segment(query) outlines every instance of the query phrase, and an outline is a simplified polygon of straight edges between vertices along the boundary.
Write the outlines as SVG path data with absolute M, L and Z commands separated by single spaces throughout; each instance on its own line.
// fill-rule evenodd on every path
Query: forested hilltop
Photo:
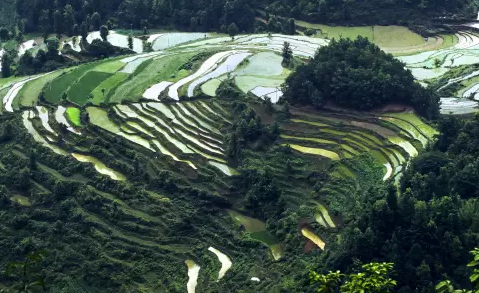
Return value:
M 471 19 L 475 19 L 477 8 L 476 2 L 472 0 L 449 1 L 443 0 L 386 1 L 376 0 L 345 1 L 329 0 L 283 0 L 279 1 L 227 0 L 209 0 L 205 1 L 193 0 L 185 1 L 163 0 L 113 0 L 109 1 L 93 0 L 88 1 L 76 0 L 16 0 L 15 9 L 2 9 L 8 19 L 13 20 L 11 12 L 15 11 L 18 15 L 17 22 L 10 25 L 24 26 L 27 32 L 45 31 L 59 33 L 68 33 L 75 24 L 79 26 L 84 22 L 94 25 L 100 21 L 112 28 L 139 29 L 162 26 L 195 31 L 207 31 L 223 29 L 232 23 L 236 23 L 240 32 L 252 32 L 256 30 L 264 30 L 264 23 L 254 18 L 259 16 L 268 19 L 273 15 L 319 23 L 371 25 L 421 23 L 430 18 L 444 16 Z M 2 6 L 11 7 L 12 1 L 2 0 Z

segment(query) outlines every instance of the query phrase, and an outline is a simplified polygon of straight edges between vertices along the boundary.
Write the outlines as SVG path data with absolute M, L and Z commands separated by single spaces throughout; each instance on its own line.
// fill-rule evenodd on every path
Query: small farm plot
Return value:
M 214 70 L 200 77 L 189 84 L 188 91 L 188 97 L 194 97 L 194 92 L 197 86 L 210 80 L 221 76 L 229 72 L 234 71 L 239 64 L 249 56 L 251 55 L 251 53 L 245 52 L 239 52 L 230 56 Z
M 153 48 L 155 51 L 168 49 L 176 46 L 182 44 L 200 39 L 204 39 L 210 37 L 210 34 L 206 33 L 166 33 L 168 34 L 163 34 L 155 38 L 153 44 Z
M 103 102 L 106 98 L 111 92 L 113 90 L 119 85 L 125 81 L 129 76 L 129 74 L 121 72 L 116 72 L 118 73 L 115 73 L 105 80 L 95 88 L 93 89 L 91 93 L 92 97 L 90 101 L 95 105 L 98 105 Z
M 29 77 L 13 84 L 3 98 L 3 107 L 6 111 L 10 112 L 14 111 L 13 107 L 13 103 L 16 98 L 18 94 L 27 83 L 43 77 L 48 75 L 51 73 L 46 73 L 46 74 Z
M 90 93 L 104 81 L 111 77 L 112 75 L 111 73 L 96 71 L 90 71 L 82 77 L 74 84 L 70 87 L 67 93 L 68 99 L 73 102 L 79 105 L 84 105 L 90 98 Z
M 25 85 L 19 93 L 17 98 L 14 100 L 13 104 L 15 109 L 18 109 L 19 104 L 26 107 L 32 106 L 32 104 L 36 104 L 40 93 L 46 85 L 64 73 L 70 71 L 67 69 L 65 70 L 59 70 L 27 83 Z
M 473 101 L 465 99 L 451 98 L 441 98 L 441 113 L 448 115 L 459 115 L 477 113 L 479 112 L 479 104 L 477 101 Z
M 66 109 L 67 116 L 70 121 L 76 126 L 80 126 L 81 125 L 80 118 L 80 111 L 78 108 L 70 107 Z
M 70 123 L 66 117 L 66 108 L 62 106 L 58 106 L 57 110 L 55 112 L 55 119 L 57 122 L 58 123 L 64 125 L 67 129 L 69 131 L 75 134 L 81 135 L 81 132 L 72 127 Z M 78 120 L 75 125 L 79 124 L 79 112 L 78 115 Z M 70 117 L 70 121 L 72 120 Z
M 240 76 L 250 75 L 251 76 L 277 76 L 283 73 L 282 61 L 282 57 L 275 53 L 271 52 L 261 52 L 256 54 L 249 58 L 245 66 L 236 70 L 235 75 Z
M 236 54 L 242 51 L 226 51 L 224 52 L 217 53 L 213 55 L 213 56 L 206 60 L 196 72 L 189 76 L 185 77 L 169 87 L 168 92 L 168 96 L 174 100 L 179 100 L 179 88 L 210 72 L 216 68 L 218 63 L 219 63 L 223 60 L 229 56 Z

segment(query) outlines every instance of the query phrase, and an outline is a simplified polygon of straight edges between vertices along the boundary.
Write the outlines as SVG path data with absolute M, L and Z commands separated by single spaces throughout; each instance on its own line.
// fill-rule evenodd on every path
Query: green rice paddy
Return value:
M 93 89 L 92 93 L 93 97 L 91 101 L 94 105 L 98 105 L 103 102 L 108 95 L 120 84 L 126 80 L 130 75 L 126 73 L 117 72 L 105 80 L 94 89 Z
M 314 148 L 297 145 L 291 144 L 290 147 L 300 152 L 307 154 L 317 155 L 322 156 L 328 158 L 332 160 L 340 160 L 340 158 L 338 154 L 334 152 L 323 149 L 318 148 Z M 286 144 L 283 145 L 286 146 Z
M 70 107 L 66 110 L 67 119 L 68 118 L 76 127 L 81 126 L 80 117 L 80 111 L 78 108 Z
M 15 99 L 13 104 L 14 108 L 18 107 L 18 101 L 21 106 L 28 107 L 32 105 L 37 103 L 38 97 L 40 93 L 47 84 L 55 79 L 64 73 L 69 71 L 68 69 L 66 70 L 59 70 L 43 77 L 32 81 L 25 84 L 25 85 Z
M 125 63 L 120 61 L 111 61 L 109 62 L 101 63 L 93 69 L 95 71 L 109 73 L 114 73 L 121 69 L 125 66 Z
M 90 93 L 104 81 L 113 75 L 111 73 L 96 71 L 91 71 L 87 73 L 75 83 L 71 86 L 67 93 L 68 99 L 73 102 L 79 105 L 84 105 L 90 98 Z
M 110 93 L 109 102 L 119 102 L 123 100 L 135 101 L 139 100 L 147 89 L 156 83 L 163 81 L 167 81 L 177 78 L 178 68 L 196 54 L 194 53 L 185 53 L 185 54 L 166 56 L 157 59 L 150 62 L 141 71 L 137 70 L 132 78 L 129 79 L 116 88 L 115 93 Z

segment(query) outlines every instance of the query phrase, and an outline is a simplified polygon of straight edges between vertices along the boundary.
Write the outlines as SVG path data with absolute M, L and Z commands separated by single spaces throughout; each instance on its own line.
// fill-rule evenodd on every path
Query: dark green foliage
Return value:
M 238 33 L 238 28 L 235 23 L 231 23 L 228 27 L 228 33 L 230 37 L 234 40 L 234 38 Z
M 453 283 L 448 280 L 441 282 L 435 287 L 437 293 L 453 293 L 457 292 L 466 293 L 474 293 L 479 292 L 479 248 L 475 248 L 475 249 L 471 251 L 472 257 L 473 255 L 473 260 L 466 265 L 473 270 L 472 275 L 468 278 L 472 284 L 473 290 L 466 290 L 462 289 L 462 290 L 455 289 Z
M 63 17 L 60 11 L 59 10 L 55 10 L 54 14 L 53 12 L 54 26 L 54 33 L 57 33 L 55 34 L 60 35 L 63 31 Z
M 295 21 L 292 17 L 290 20 L 289 18 L 289 27 L 288 34 L 292 35 L 296 34 L 296 26 Z
M 10 39 L 10 32 L 7 28 L 3 27 L 0 27 L 0 41 L 4 42 L 5 41 L 6 41 Z
M 312 36 L 316 34 L 317 33 L 316 30 L 312 29 L 306 29 L 304 32 L 305 35 L 308 36 Z
M 237 100 L 245 95 L 244 94 L 244 93 L 236 87 L 236 86 L 233 79 L 228 78 L 222 82 L 216 91 L 216 95 L 219 97 L 226 99 Z
M 235 23 L 239 31 L 254 32 L 254 19 L 255 13 L 253 9 L 256 3 L 250 0 L 241 0 L 229 1 L 225 0 L 213 1 L 209 0 L 205 2 L 196 0 L 187 2 L 171 1 L 119 0 L 113 0 L 106 2 L 86 1 L 61 2 L 50 0 L 17 0 L 16 10 L 20 17 L 26 20 L 25 32 L 37 31 L 41 15 L 45 16 L 49 15 L 54 19 L 53 32 L 58 33 L 69 33 L 74 23 L 86 23 L 88 30 L 99 30 L 102 24 L 114 25 L 126 29 L 134 28 L 139 29 L 155 26 L 174 26 L 181 29 L 189 29 L 201 31 L 217 30 L 223 25 L 228 26 L 232 23 Z M 46 9 L 49 13 L 31 13 L 35 11 L 41 11 Z M 52 28 L 47 27 L 44 20 L 45 27 L 41 28 L 52 32 Z M 71 17 L 70 6 L 73 10 L 74 22 Z
M 100 29 L 100 34 L 103 41 L 107 41 L 107 37 L 109 33 L 109 31 L 107 27 L 108 26 L 102 25 Z
M 81 26 L 81 30 L 82 42 L 86 43 L 86 39 L 88 35 L 88 31 L 87 24 L 84 22 L 82 22 Z
M 48 255 L 47 251 L 42 250 L 42 251 L 33 252 L 27 254 L 24 261 L 8 263 L 5 272 L 6 276 L 17 279 L 13 285 L 6 290 L 11 293 L 18 292 L 32 293 L 35 292 L 46 292 L 46 285 L 43 273 L 42 272 L 42 264 Z
M 284 95 L 287 101 L 292 104 L 309 105 L 321 107 L 330 102 L 343 107 L 361 110 L 370 110 L 391 103 L 399 103 L 413 106 L 420 114 L 429 118 L 436 118 L 439 113 L 439 98 L 431 91 L 423 89 L 414 79 L 410 71 L 404 69 L 404 65 L 391 55 L 382 51 L 375 45 L 369 42 L 366 38 L 360 37 L 353 41 L 348 39 L 333 40 L 329 46 L 320 48 L 309 64 L 301 66 L 292 74 L 288 77 L 284 86 Z
M 291 48 L 290 43 L 285 41 L 283 45 L 282 54 L 283 59 L 282 63 L 287 66 L 291 63 L 291 59 L 292 59 L 293 52 Z
M 20 59 L 18 63 L 17 72 L 22 75 L 30 75 L 34 73 L 33 62 L 34 64 L 34 59 L 31 52 L 29 51 L 27 51 Z
M 475 5 L 472 0 L 446 1 L 412 1 L 406 2 L 400 1 L 386 2 L 378 0 L 374 0 L 358 3 L 353 8 L 349 3 L 330 0 L 322 1 L 294 0 L 269 0 L 260 2 L 249 0 L 187 1 L 113 0 L 106 2 L 86 1 L 17 0 L 16 8 L 12 0 L 4 0 L 0 12 L 0 24 L 14 26 L 15 9 L 20 18 L 26 20 L 25 27 L 26 32 L 37 31 L 41 10 L 48 9 L 51 17 L 56 20 L 53 29 L 56 33 L 71 31 L 71 26 L 61 29 L 61 25 L 71 23 L 71 13 L 65 13 L 71 4 L 77 24 L 85 21 L 89 29 L 98 30 L 102 24 L 108 24 L 128 29 L 132 26 L 137 29 L 156 26 L 173 26 L 183 29 L 203 31 L 217 30 L 224 26 L 223 33 L 232 22 L 237 24 L 239 31 L 252 32 L 257 28 L 259 32 L 264 30 L 262 21 L 255 23 L 255 9 L 267 9 L 268 31 L 294 34 L 293 26 L 290 22 L 290 18 L 300 19 L 317 23 L 354 23 L 362 25 L 369 24 L 404 24 L 412 20 L 416 22 L 423 22 L 433 17 L 456 14 L 467 19 L 475 19 Z M 279 20 L 275 15 L 284 18 Z
M 346 293 L 364 292 L 367 293 L 392 293 L 397 282 L 391 278 L 394 264 L 390 263 L 372 263 L 361 266 L 362 267 L 359 273 L 347 275 L 341 274 L 339 271 L 335 272 L 330 272 L 326 275 L 311 272 L 311 281 L 320 285 L 318 292 L 321 293 L 333 293 L 337 292 Z
M 10 56 L 8 53 L 4 53 L 3 57 L 2 55 L 1 69 L 2 77 L 5 78 L 10 76 L 11 74 L 11 65 L 12 61 Z
M 72 6 L 70 5 L 66 5 L 64 9 L 63 18 L 64 31 L 68 36 L 72 36 L 73 34 L 73 26 L 75 25 L 74 10 Z
M 58 52 L 60 43 L 58 38 L 54 37 L 50 38 L 46 41 L 46 42 L 48 50 L 48 57 L 54 59 L 52 58 L 56 58 L 58 56 Z
M 101 25 L 101 18 L 98 12 L 94 12 L 91 18 L 92 25 L 94 30 L 99 30 Z
M 128 48 L 131 50 L 133 50 L 133 38 L 131 34 L 129 34 L 128 37 Z
M 16 5 L 15 0 L 2 0 L 0 7 L 0 27 L 5 27 L 10 29 L 14 27 L 15 18 L 16 14 Z
M 92 43 L 88 46 L 88 50 L 87 54 L 93 57 L 100 58 L 105 58 L 113 55 L 117 52 L 116 51 L 115 47 L 108 42 L 106 41 L 102 41 L 98 39 L 96 39 L 92 41 Z
M 432 1 L 394 1 L 386 2 L 379 0 L 362 1 L 353 6 L 346 2 L 331 0 L 320 1 L 300 0 L 276 0 L 268 2 L 271 4 L 267 6 L 266 10 L 269 14 L 273 14 L 300 19 L 316 23 L 354 23 L 363 25 L 370 24 L 403 24 L 408 21 L 412 20 L 418 22 L 423 22 L 432 17 L 447 16 L 454 15 L 468 19 L 476 19 L 474 1 L 465 0 L 453 1 L 442 0 Z
M 148 53 L 153 51 L 152 43 L 150 42 L 144 42 L 143 45 L 143 51 L 147 53 Z

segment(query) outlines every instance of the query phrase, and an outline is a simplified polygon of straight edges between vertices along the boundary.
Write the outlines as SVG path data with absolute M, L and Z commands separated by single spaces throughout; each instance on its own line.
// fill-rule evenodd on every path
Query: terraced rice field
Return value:
M 225 79 L 227 74 L 231 75 L 241 90 L 263 99 L 269 98 L 274 103 L 283 96 L 280 87 L 291 71 L 281 67 L 281 53 L 283 42 L 290 42 L 294 55 L 298 57 L 312 57 L 318 47 L 327 45 L 329 40 L 302 36 L 268 35 L 263 34 L 237 36 L 233 42 L 228 36 L 194 33 L 166 33 L 153 35 L 152 40 L 158 51 L 119 59 L 104 60 L 100 62 L 83 65 L 64 74 L 57 72 L 41 78 L 35 82 L 27 82 L 19 97 L 12 99 L 14 109 L 20 105 L 24 106 L 36 101 L 39 89 L 44 87 L 46 100 L 57 104 L 65 92 L 68 100 L 81 106 L 89 102 L 96 105 L 126 101 L 139 102 L 142 98 L 159 101 L 165 99 L 179 100 L 181 98 L 192 97 L 200 92 L 213 97 L 221 81 Z M 462 31 L 455 36 L 437 36 L 436 41 L 442 44 L 437 47 L 428 47 L 433 40 L 425 40 L 402 26 L 349 28 L 318 26 L 325 35 L 332 36 L 354 37 L 360 35 L 370 37 L 384 49 L 400 54 L 409 54 L 411 50 L 430 50 L 414 55 L 399 57 L 412 71 L 418 80 L 427 82 L 432 78 L 441 77 L 450 67 L 479 61 L 475 46 L 479 39 L 473 33 Z M 192 70 L 181 67 L 200 52 L 211 52 L 212 57 L 204 60 Z M 125 36 L 112 32 L 109 38 L 115 39 L 119 46 L 124 46 L 123 40 Z M 475 92 L 475 84 L 470 84 L 470 90 L 462 91 L 468 94 Z M 89 41 L 98 37 L 98 31 L 89 35 Z M 435 69 L 435 59 L 440 60 L 441 65 Z M 455 46 L 448 47 L 444 45 L 446 38 L 448 44 Z
M 232 168 L 226 155 L 225 128 L 230 127 L 233 112 L 229 104 L 213 97 L 221 81 L 229 74 L 241 89 L 254 101 L 254 95 L 260 98 L 282 96 L 279 87 L 291 72 L 281 66 L 280 52 L 284 41 L 291 42 L 295 57 L 311 57 L 318 47 L 327 45 L 328 41 L 301 36 L 263 35 L 242 35 L 231 41 L 230 37 L 203 34 L 179 35 L 158 34 L 152 39 L 163 51 L 106 60 L 82 65 L 64 72 L 56 72 L 26 80 L 0 81 L 0 94 L 4 93 L 3 104 L 8 112 L 16 110 L 15 105 L 32 106 L 42 88 L 47 102 L 21 113 L 23 125 L 34 140 L 45 147 L 45 152 L 51 151 L 82 166 L 88 177 L 99 178 L 104 182 L 129 181 L 134 177 L 149 174 L 154 178 L 162 178 L 150 183 L 168 185 L 169 178 L 181 178 L 180 186 L 199 186 L 217 191 L 216 198 L 220 199 L 237 177 L 238 171 Z M 345 195 L 356 185 L 351 183 L 361 174 L 349 163 L 367 153 L 382 180 L 397 180 L 410 158 L 417 155 L 433 138 L 437 132 L 412 113 L 347 113 L 330 110 L 326 112 L 293 109 L 291 119 L 283 127 L 278 146 L 289 147 L 294 157 L 334 167 L 332 184 L 326 184 L 317 194 L 322 198 L 307 198 L 313 212 L 311 223 L 315 221 L 324 228 L 319 232 L 310 227 L 303 227 L 298 233 L 306 242 L 325 250 L 330 239 L 324 231 L 333 231 L 342 224 L 333 206 L 328 206 L 328 197 Z M 178 224 L 168 218 L 167 210 L 182 202 L 146 192 L 131 197 L 140 200 L 148 199 L 168 203 L 159 211 L 146 211 L 134 208 L 135 202 L 103 191 L 95 191 L 135 222 L 134 229 L 120 227 L 112 231 L 104 229 L 105 223 L 92 212 L 78 211 L 84 218 L 95 223 L 94 234 L 119 239 L 129 244 L 173 253 L 176 267 L 185 270 L 185 290 L 191 293 L 204 288 L 204 272 L 212 272 L 208 262 L 202 262 L 202 255 L 217 263 L 218 271 L 214 273 L 220 283 L 234 274 L 246 256 L 236 253 L 232 244 L 216 242 L 214 229 L 227 230 L 238 239 L 256 241 L 255 248 L 267 252 L 267 260 L 272 262 L 285 257 L 282 244 L 268 229 L 265 222 L 247 216 L 244 212 L 224 212 L 224 223 L 213 223 L 212 231 L 201 231 L 203 237 L 211 242 L 200 244 L 189 235 L 178 237 L 180 244 L 170 245 L 173 239 L 158 239 L 157 235 L 175 235 L 169 228 Z M 407 30 L 388 27 L 378 31 L 362 29 L 352 33 L 369 33 L 382 42 L 396 45 L 404 41 L 408 48 L 425 45 Z M 401 57 L 412 62 L 407 66 L 414 69 L 435 70 L 420 68 L 419 63 L 431 63 L 436 53 L 430 55 L 423 60 L 416 56 Z M 456 50 L 470 51 L 463 33 Z M 138 166 L 136 156 L 148 158 L 148 164 Z M 213 98 L 195 100 L 200 92 Z M 204 247 L 198 256 L 190 247 Z M 443 57 L 455 62 L 457 58 L 453 58 L 444 52 Z M 202 192 L 190 196 L 203 200 Z M 172 45 L 164 45 L 164 40 L 171 37 Z M 62 93 L 67 93 L 67 101 L 61 101 Z M 292 201 L 291 205 L 295 207 L 294 196 L 288 195 Z M 206 54 L 197 61 L 199 51 Z M 447 71 L 450 67 L 444 66 L 441 70 Z M 203 182 L 212 182 L 205 187 Z
M 139 103 L 128 106 L 120 105 L 114 107 L 114 115 L 110 116 L 101 108 L 91 107 L 87 108 L 89 123 L 112 134 L 123 138 L 126 145 L 132 144 L 147 153 L 160 155 L 197 171 L 199 165 L 213 172 L 227 176 L 232 176 L 237 174 L 235 170 L 227 166 L 224 157 L 223 137 L 218 128 L 221 124 L 218 118 L 210 118 L 206 122 L 202 117 L 188 118 L 186 113 L 191 117 L 192 112 L 200 112 L 206 116 L 208 112 L 201 103 L 185 103 L 180 106 L 150 103 Z M 105 174 L 116 180 L 125 180 L 124 176 L 120 175 L 109 169 L 92 155 L 85 154 L 79 155 L 77 152 L 76 158 L 79 160 L 92 162 L 100 173 Z M 39 112 L 42 119 L 44 130 L 36 132 L 42 133 L 46 131 L 52 134 L 61 133 L 51 128 L 48 123 L 49 113 L 47 109 L 39 106 Z M 75 126 L 81 126 L 79 109 L 70 107 L 66 111 L 67 118 Z M 56 147 L 53 142 L 49 142 L 40 136 L 42 143 Z M 218 106 L 212 103 L 208 105 L 218 111 Z
M 408 158 L 416 156 L 420 150 L 427 146 L 437 132 L 431 127 L 423 122 L 414 114 L 383 113 L 379 115 L 374 113 L 366 115 L 360 114 L 349 116 L 339 113 L 327 113 L 311 115 L 305 112 L 296 112 L 291 119 L 290 125 L 285 127 L 285 131 L 281 134 L 282 144 L 290 147 L 294 150 L 304 154 L 323 157 L 335 161 L 352 158 L 362 153 L 370 153 L 376 160 L 378 164 L 384 166 L 384 181 L 399 175 L 402 167 Z

